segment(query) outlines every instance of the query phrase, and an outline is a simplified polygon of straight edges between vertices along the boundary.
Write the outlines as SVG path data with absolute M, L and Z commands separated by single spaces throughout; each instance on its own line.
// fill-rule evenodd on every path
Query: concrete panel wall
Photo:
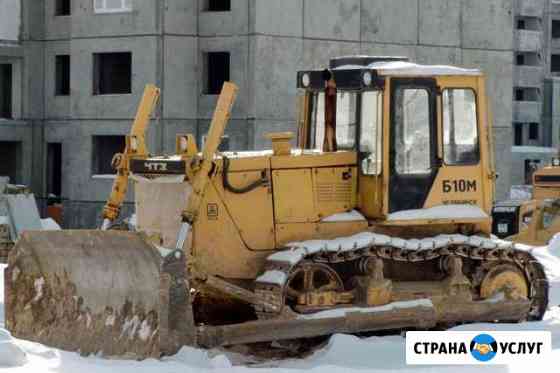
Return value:
M 304 12 L 304 0 L 261 1 L 257 0 L 250 2 L 250 21 L 249 25 L 251 33 L 280 36 L 302 37 L 304 28 L 303 18 Z
M 165 0 L 164 15 L 165 23 L 163 32 L 175 35 L 188 35 L 192 36 L 197 34 L 197 14 L 198 10 L 197 5 L 197 1 L 171 0 Z
M 261 120 L 277 120 L 290 121 L 295 120 L 296 92 L 296 71 L 302 68 L 302 57 L 304 53 L 303 40 L 298 39 L 263 36 L 255 36 L 254 50 L 255 68 L 255 81 L 260 83 L 256 86 L 255 95 L 255 117 Z M 260 141 L 256 137 L 255 142 Z
M 211 119 L 214 111 L 218 96 L 216 95 L 208 95 L 204 93 L 204 87 L 206 78 L 203 66 L 205 58 L 204 55 L 209 52 L 230 52 L 230 80 L 236 83 L 239 87 L 239 91 L 235 105 L 232 112 L 232 118 L 239 119 L 246 119 L 248 111 L 248 90 L 249 42 L 249 37 L 245 36 L 237 37 L 223 37 L 199 38 L 198 64 L 197 75 L 200 83 L 197 87 L 199 96 L 198 105 L 198 118 L 203 119 Z
M 21 167 L 17 174 L 18 179 L 17 182 L 31 185 L 32 177 L 32 151 L 33 147 L 32 124 L 28 121 L 12 121 L 2 120 L 0 123 L 0 141 L 6 141 L 21 142 L 21 155 L 22 159 L 19 163 Z
M 493 50 L 512 50 L 513 46 L 513 28 L 514 6 L 515 0 L 462 0 L 462 46 L 465 48 L 488 49 Z
M 72 100 L 71 109 L 73 118 L 81 118 L 100 119 L 104 118 L 119 119 L 133 118 L 145 86 L 148 83 L 153 83 L 157 81 L 157 38 L 150 36 L 144 37 L 132 37 L 89 39 L 72 39 L 71 50 L 72 67 L 71 72 L 71 84 Z M 132 94 L 107 95 L 93 95 L 93 54 L 105 52 L 132 52 Z
M 362 0 L 361 4 L 361 39 L 365 41 L 386 43 L 407 44 L 416 44 L 418 41 L 418 1 L 402 0 Z
M 248 34 L 249 30 L 249 0 L 231 0 L 231 11 L 223 12 L 210 12 L 205 10 L 202 6 L 202 1 L 199 1 L 198 14 L 198 34 L 202 36 L 219 36 L 242 35 Z
M 94 13 L 93 4 L 93 0 L 73 0 L 72 15 L 72 37 L 77 38 L 84 37 L 89 38 L 93 37 L 114 36 L 139 35 L 151 35 L 157 33 L 157 26 L 159 10 L 158 7 L 159 1 L 132 1 L 133 9 L 131 12 L 117 13 L 106 13 L 98 14 Z
M 50 119 L 58 119 L 69 118 L 71 113 L 71 102 L 72 92 L 67 96 L 58 96 L 55 94 L 56 82 L 56 55 L 70 55 L 71 51 L 70 40 L 66 41 L 50 41 L 45 44 L 45 56 L 44 60 L 45 72 L 44 86 L 45 106 L 45 118 Z M 71 72 L 74 65 L 71 57 L 70 66 L 70 70 Z M 79 83 L 82 84 L 87 83 L 83 77 Z
M 419 34 L 419 40 L 420 44 L 458 47 L 461 43 L 461 30 L 458 26 L 461 22 L 461 2 L 456 0 L 422 0 L 419 9 L 419 19 L 418 24 Z
M 167 118 L 196 118 L 198 109 L 198 101 L 200 89 L 199 82 L 201 80 L 198 73 L 198 39 L 194 37 L 180 36 L 165 36 L 164 41 L 165 50 L 163 76 L 162 97 L 164 104 L 164 116 Z
M 45 39 L 50 40 L 68 39 L 71 37 L 72 15 L 68 16 L 56 16 L 56 0 L 43 0 L 45 9 L 44 15 L 45 29 Z M 75 7 L 71 11 L 73 14 L 77 3 L 73 0 L 70 5 Z
M 44 70 L 43 58 L 44 54 L 44 43 L 37 41 L 28 40 L 23 42 L 24 57 L 21 73 L 23 83 L 22 88 L 23 100 L 22 104 L 23 118 L 30 119 L 42 119 L 44 114 L 44 92 L 43 88 Z
M 343 1 L 335 0 L 306 0 L 304 3 L 304 36 L 310 38 L 341 40 L 359 40 L 360 36 L 360 0 L 347 0 Z

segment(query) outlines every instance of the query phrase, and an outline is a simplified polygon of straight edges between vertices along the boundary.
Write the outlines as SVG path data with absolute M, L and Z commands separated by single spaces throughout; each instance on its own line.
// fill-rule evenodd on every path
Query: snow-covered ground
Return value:
M 0 328 L 0 372 L 14 373 L 18 372 L 87 373 L 141 373 L 154 372 L 169 373 L 218 372 L 259 373 L 263 372 L 292 373 L 310 371 L 319 373 L 346 372 L 366 372 L 371 373 L 395 371 L 406 373 L 440 372 L 444 373 L 489 371 L 496 372 L 526 372 L 530 370 L 540 373 L 558 371 L 557 365 L 560 360 L 560 307 L 551 307 L 543 321 L 518 324 L 472 324 L 457 327 L 453 330 L 474 330 L 497 331 L 548 330 L 552 332 L 552 342 L 553 352 L 546 360 L 533 362 L 529 365 L 519 364 L 508 366 L 407 366 L 405 355 L 405 338 L 398 335 L 380 337 L 360 338 L 349 335 L 336 335 L 331 338 L 326 346 L 305 359 L 295 360 L 272 361 L 265 363 L 252 363 L 251 359 L 235 354 L 218 351 L 203 351 L 185 347 L 177 355 L 159 360 L 148 360 L 140 362 L 127 360 L 105 359 L 93 356 L 85 358 L 76 353 L 67 352 L 51 348 L 36 343 L 11 338 L 7 332 Z M 547 275 L 551 283 L 551 304 L 560 304 L 560 236 L 551 241 L 550 247 L 534 249 L 533 253 L 546 267 Z M 0 306 L 1 327 L 3 325 L 4 308 L 3 301 L 3 276 L 0 276 Z M 1 272 L 6 265 L 0 265 Z

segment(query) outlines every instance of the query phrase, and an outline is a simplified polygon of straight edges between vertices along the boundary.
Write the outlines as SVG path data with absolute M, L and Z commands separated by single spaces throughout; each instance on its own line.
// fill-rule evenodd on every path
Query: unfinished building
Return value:
M 111 187 L 112 170 L 109 163 L 113 153 L 121 148 L 145 84 L 153 83 L 162 88 L 161 104 L 149 131 L 149 147 L 154 152 L 173 152 L 176 133 L 195 133 L 200 144 L 204 139 L 222 81 L 233 80 L 240 86 L 240 94 L 221 149 L 258 149 L 270 146 L 263 136 L 267 132 L 295 130 L 296 90 L 295 72 L 303 67 L 319 67 L 332 56 L 353 54 L 400 55 L 422 63 L 447 64 L 480 68 L 488 75 L 494 116 L 494 135 L 498 173 L 498 198 L 505 198 L 511 182 L 511 161 L 515 43 L 514 16 L 520 3 L 541 3 L 533 0 L 222 0 L 111 0 L 21 0 L 21 24 L 17 28 L 17 35 L 0 46 L 0 129 L 1 159 L 17 182 L 30 184 L 37 196 L 60 195 L 64 200 L 66 227 L 92 227 L 98 223 L 101 209 Z

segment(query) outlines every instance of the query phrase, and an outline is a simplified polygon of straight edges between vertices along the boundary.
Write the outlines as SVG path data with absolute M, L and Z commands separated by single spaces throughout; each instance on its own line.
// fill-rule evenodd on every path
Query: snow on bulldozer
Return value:
M 297 77 L 299 110 L 297 144 L 292 133 L 271 133 L 272 150 L 257 152 L 221 152 L 217 151 L 238 89 L 233 83 L 224 84 L 207 137 L 200 152 L 192 135 L 178 135 L 175 155 L 150 156 L 143 136 L 159 90 L 148 86 L 124 151 L 113 159 L 118 172 L 100 230 L 45 232 L 26 232 L 13 250 L 6 273 L 6 326 L 15 336 L 86 354 L 129 355 L 140 358 L 173 354 L 183 345 L 207 348 L 310 338 L 338 333 L 357 333 L 418 328 L 426 329 L 466 322 L 520 321 L 541 319 L 547 306 L 548 283 L 541 265 L 525 246 L 497 239 L 491 235 L 495 174 L 484 76 L 479 70 L 414 64 L 402 58 L 357 57 L 334 58 L 326 70 L 299 71 Z M 118 216 L 129 182 L 134 185 L 137 225 L 135 233 L 109 229 Z

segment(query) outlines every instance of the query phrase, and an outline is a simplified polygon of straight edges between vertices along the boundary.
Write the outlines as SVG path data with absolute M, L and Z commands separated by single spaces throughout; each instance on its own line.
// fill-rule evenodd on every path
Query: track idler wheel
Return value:
M 480 296 L 484 299 L 491 298 L 502 292 L 503 292 L 506 298 L 513 300 L 524 299 L 528 299 L 529 295 L 529 288 L 526 278 L 519 268 L 510 264 L 500 264 L 490 269 L 482 281 L 480 291 Z
M 295 310 L 303 313 L 315 311 L 342 303 L 349 303 L 352 299 L 347 300 L 343 299 L 339 296 L 344 290 L 343 282 L 334 269 L 325 264 L 310 262 L 303 262 L 290 272 L 285 291 L 285 302 Z

